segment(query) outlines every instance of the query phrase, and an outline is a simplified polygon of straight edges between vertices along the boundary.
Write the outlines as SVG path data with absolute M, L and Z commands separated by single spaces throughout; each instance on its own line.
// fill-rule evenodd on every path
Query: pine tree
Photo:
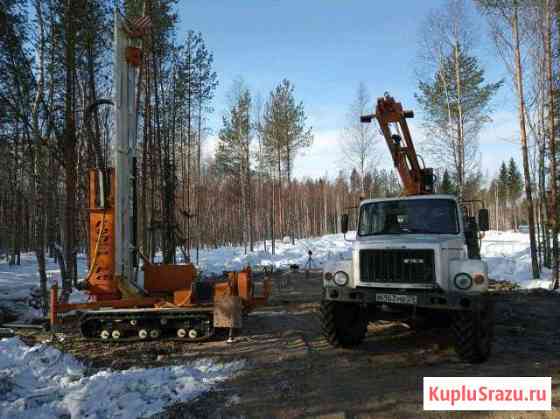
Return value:
M 466 179 L 463 191 L 463 200 L 470 200 L 477 199 L 479 196 L 481 188 L 481 184 L 483 176 L 479 169 L 478 171 L 470 174 Z
M 351 172 L 350 179 L 350 184 L 352 193 L 358 196 L 360 192 L 362 192 L 363 187 L 360 175 L 356 169 L 355 167 Z
M 494 194 L 496 209 L 496 220 L 498 229 L 506 228 L 508 218 L 509 196 L 510 198 L 509 187 L 509 175 L 507 166 L 505 162 L 502 162 L 497 176 L 494 181 L 494 185 L 495 189 Z
M 502 162 L 499 172 L 498 177 L 499 192 L 503 199 L 509 200 L 510 194 L 510 180 L 508 168 L 505 162 Z
M 366 199 L 372 197 L 373 190 L 374 184 L 374 180 L 371 172 L 366 172 L 362 184 L 363 182 L 363 191 L 365 195 Z
M 30 41 L 29 28 L 24 6 L 13 0 L 7 0 L 0 3 L 0 73 L 0 139 L 0 151 L 3 157 L 3 162 L 0 173 L 0 200 L 5 208 L 0 208 L 6 215 L 6 223 L 0 229 L 0 242 L 6 240 L 5 244 L 9 251 L 9 264 L 20 264 L 21 240 L 21 233 L 20 229 L 25 185 L 19 178 L 23 164 L 23 138 L 25 134 L 24 128 L 29 122 L 29 104 L 32 100 L 33 78 L 31 72 L 31 60 L 25 53 L 25 44 Z
M 222 124 L 223 125 L 219 132 L 217 148 L 215 157 L 216 161 L 216 166 L 221 174 L 234 176 L 240 180 L 242 175 L 241 168 L 244 166 L 245 152 L 250 143 L 250 113 L 251 99 L 250 92 L 244 86 L 240 86 L 234 102 L 227 115 L 223 117 Z
M 456 193 L 456 189 L 451 178 L 447 169 L 444 172 L 439 188 L 439 192 L 445 194 L 454 194 Z
M 482 127 L 491 120 L 489 118 L 491 99 L 504 82 L 486 83 L 484 70 L 476 57 L 468 54 L 458 43 L 449 54 L 442 58 L 441 65 L 430 80 L 419 80 L 419 92 L 415 96 L 425 114 L 424 124 L 432 134 L 426 143 L 426 150 L 441 162 L 442 166 L 452 168 L 451 173 L 457 186 L 458 195 L 462 197 L 464 187 L 468 177 L 478 172 L 478 135 Z
M 517 206 L 517 202 L 521 194 L 523 186 L 522 177 L 520 172 L 517 167 L 515 160 L 511 158 L 508 165 L 508 171 L 507 175 L 509 203 L 512 210 L 512 225 L 513 229 L 517 229 L 519 225 Z
M 288 80 L 284 79 L 271 93 L 268 101 L 265 106 L 264 123 L 264 146 L 269 159 L 279 164 L 289 182 L 293 171 L 293 161 L 300 150 L 311 145 L 313 137 L 311 128 L 306 126 L 307 119 L 302 102 L 297 103 L 295 97 L 295 86 Z
M 196 263 L 199 264 L 199 250 L 204 222 L 203 218 L 204 212 L 201 207 L 202 183 L 202 145 L 205 115 L 212 112 L 212 108 L 209 104 L 213 98 L 215 90 L 218 84 L 217 74 L 213 69 L 213 54 L 209 52 L 205 44 L 201 33 L 199 33 L 200 42 L 199 47 L 195 53 L 195 76 L 194 80 L 195 88 L 195 105 L 197 109 L 197 140 L 196 175 L 197 181 L 196 208 L 197 219 L 196 258 Z M 250 234 L 251 249 L 252 251 L 252 234 Z M 253 227 L 250 222 L 250 229 Z
M 236 82 L 233 88 L 234 101 L 228 115 L 223 117 L 223 127 L 220 131 L 216 157 L 216 166 L 224 175 L 233 177 L 235 184 L 238 185 L 241 199 L 239 212 L 242 240 L 245 246 L 249 242 L 252 249 L 252 225 L 251 218 L 252 210 L 250 189 L 251 185 L 251 166 L 250 151 L 252 134 L 251 129 L 250 111 L 251 107 L 251 96 L 249 90 L 240 82 Z
M 288 231 L 294 241 L 293 221 L 291 193 L 291 185 L 293 166 L 293 162 L 298 152 L 302 149 L 310 146 L 313 139 L 311 127 L 307 127 L 307 119 L 302 102 L 296 103 L 294 85 L 289 81 L 285 79 L 271 92 L 264 109 L 262 131 L 264 153 L 262 157 L 267 160 L 269 167 L 275 167 L 277 179 L 277 187 L 275 192 L 273 189 L 273 200 L 272 209 L 277 193 L 279 203 L 280 217 L 282 221 L 280 224 L 282 236 Z M 282 203 L 282 180 L 286 180 L 288 190 L 286 207 Z M 272 250 L 274 254 L 274 241 Z
M 516 201 L 520 196 L 522 191 L 523 185 L 522 175 L 517 167 L 515 160 L 511 158 L 508 165 L 507 172 L 507 180 L 509 196 L 512 203 Z

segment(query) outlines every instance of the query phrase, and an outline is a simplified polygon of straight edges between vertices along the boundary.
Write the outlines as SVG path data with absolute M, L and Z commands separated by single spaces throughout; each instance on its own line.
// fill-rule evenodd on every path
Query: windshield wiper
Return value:
M 419 234 L 430 234 L 434 232 L 425 229 L 413 228 L 412 228 L 408 230 L 412 233 Z
M 455 234 L 457 233 L 446 231 L 441 231 L 422 229 L 411 229 L 411 233 L 418 234 Z

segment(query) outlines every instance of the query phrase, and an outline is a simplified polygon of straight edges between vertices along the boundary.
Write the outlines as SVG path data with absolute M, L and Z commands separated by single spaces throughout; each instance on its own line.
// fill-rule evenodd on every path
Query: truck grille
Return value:
M 430 249 L 366 249 L 360 251 L 360 282 L 397 283 L 422 284 L 435 283 L 434 254 L 434 250 Z

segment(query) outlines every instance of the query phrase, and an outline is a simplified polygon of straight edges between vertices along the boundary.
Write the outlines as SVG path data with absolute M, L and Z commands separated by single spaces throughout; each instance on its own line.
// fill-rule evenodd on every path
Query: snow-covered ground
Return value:
M 291 245 L 291 240 L 287 237 L 282 240 L 275 240 L 275 255 L 271 255 L 271 242 L 267 240 L 265 253 L 264 242 L 255 243 L 254 251 L 245 253 L 244 247 L 224 247 L 216 249 L 201 250 L 199 257 L 200 268 L 205 273 L 220 273 L 225 270 L 239 270 L 246 266 L 272 266 L 276 268 L 286 268 L 293 264 L 298 264 L 302 270 L 310 258 L 308 252 L 312 252 L 311 268 L 320 269 L 328 259 L 351 257 L 351 239 L 355 238 L 355 233 L 351 232 L 346 235 L 348 241 L 345 242 L 343 234 L 333 234 L 315 238 L 295 240 L 295 245 Z
M 267 243 L 268 253 L 264 252 L 264 243 L 258 243 L 255 247 L 255 251 L 245 254 L 244 247 L 229 247 L 212 250 L 205 250 L 200 253 L 200 267 L 207 273 L 213 272 L 217 273 L 223 270 L 238 270 L 245 266 L 266 265 L 278 268 L 287 267 L 291 264 L 297 264 L 303 268 L 308 260 L 308 251 L 312 250 L 313 267 L 318 268 L 322 267 L 327 260 L 339 258 L 351 258 L 351 241 L 345 241 L 343 234 L 334 234 L 311 239 L 297 240 L 294 246 L 289 240 L 276 242 L 276 253 L 273 257 L 270 253 L 270 242 Z M 525 233 L 488 231 L 482 241 L 481 255 L 488 264 L 489 268 L 489 278 L 497 280 L 506 280 L 517 284 L 522 288 L 551 288 L 551 273 L 549 269 L 544 268 L 541 274 L 541 280 L 532 280 L 529 240 L 529 235 Z M 347 233 L 347 240 L 355 238 L 355 233 Z
M 296 240 L 296 244 L 292 245 L 288 240 L 276 242 L 276 253 L 273 257 L 270 253 L 270 241 L 267 245 L 268 253 L 264 252 L 263 243 L 258 243 L 255 247 L 255 251 L 246 254 L 243 247 L 229 247 L 212 250 L 205 250 L 200 252 L 200 266 L 206 272 L 220 272 L 224 270 L 236 270 L 248 265 L 266 265 L 278 268 L 286 267 L 293 263 L 304 267 L 308 259 L 308 251 L 312 250 L 313 266 L 317 268 L 322 267 L 327 260 L 339 258 L 351 258 L 351 241 L 345 241 L 343 234 L 334 234 L 306 240 Z M 508 281 L 519 284 L 523 288 L 551 288 L 550 269 L 544 268 L 540 280 L 532 280 L 529 244 L 529 235 L 525 233 L 488 231 L 482 241 L 481 253 L 483 258 L 489 265 L 489 275 L 491 279 Z M 355 238 L 355 233 L 347 233 L 347 239 Z
M 270 240 L 266 246 L 266 253 L 263 242 L 256 243 L 253 252 L 245 252 L 244 247 L 224 247 L 216 249 L 200 250 L 199 267 L 204 274 L 218 274 L 225 270 L 239 270 L 246 266 L 273 266 L 277 268 L 286 268 L 292 264 L 297 264 L 303 269 L 308 261 L 308 252 L 312 251 L 312 268 L 320 268 L 329 260 L 351 257 L 351 241 L 354 237 L 354 233 L 348 233 L 346 241 L 342 234 L 327 235 L 316 238 L 296 240 L 294 246 L 289 239 L 276 241 L 276 255 L 270 255 L 271 245 Z M 507 280 L 518 284 L 523 288 L 551 288 L 550 270 L 544 269 L 541 280 L 532 280 L 528 233 L 489 231 L 483 240 L 481 252 L 484 260 L 488 261 L 490 278 L 498 280 Z M 27 318 L 39 315 L 38 310 L 30 309 L 27 303 L 32 289 L 37 287 L 38 281 L 36 262 L 33 254 L 24 254 L 21 266 L 9 266 L 4 262 L 0 262 L 0 307 L 7 307 Z M 50 260 L 47 267 L 51 283 L 60 280 L 60 272 L 57 266 Z M 82 277 L 87 270 L 85 257 L 79 257 L 79 272 Z M 71 297 L 71 301 L 84 301 L 87 295 L 75 291 Z
M 550 269 L 543 268 L 541 274 L 541 280 L 536 280 L 532 279 L 532 275 L 529 238 L 530 234 L 510 231 L 506 232 L 494 231 L 488 231 L 482 241 L 481 254 L 483 259 L 488 263 L 489 271 L 489 278 L 499 280 L 506 280 L 517 284 L 522 288 L 543 288 L 550 289 L 552 285 Z
M 41 310 L 29 306 L 33 298 L 31 294 L 38 291 L 39 281 L 39 277 L 37 271 L 37 263 L 34 253 L 25 253 L 21 255 L 21 264 L 11 266 L 4 260 L 0 261 L 0 308 L 4 308 L 15 314 L 19 315 L 21 320 L 23 321 L 42 316 Z M 47 258 L 47 275 L 49 283 L 49 287 L 55 283 L 61 286 L 60 270 L 57 264 L 51 259 Z M 78 256 L 78 274 L 83 277 L 87 272 L 87 262 L 85 256 Z M 70 297 L 70 302 L 82 302 L 87 300 L 87 295 L 83 292 L 74 290 Z
M 244 367 L 244 361 L 221 363 L 208 359 L 201 359 L 188 364 L 167 367 L 132 369 L 124 371 L 103 370 L 91 374 L 85 365 L 70 355 L 61 352 L 51 346 L 44 344 L 28 347 L 18 338 L 0 339 L 0 419 L 30 418 L 35 419 L 57 418 L 68 415 L 72 418 L 129 418 L 146 417 L 161 411 L 167 406 L 177 402 L 187 401 L 209 390 L 212 386 L 233 376 Z
M 55 418 L 61 416 L 103 418 L 132 418 L 154 414 L 175 402 L 189 400 L 235 374 L 245 366 L 243 361 L 225 364 L 206 359 L 185 365 L 122 371 L 105 370 L 93 372 L 78 360 L 46 344 L 28 347 L 18 338 L 0 339 L 0 418 Z M 320 268 L 329 260 L 351 257 L 352 243 L 339 234 L 304 240 L 297 240 L 294 246 L 288 240 L 276 241 L 276 255 L 270 255 L 270 241 L 265 252 L 263 243 L 256 244 L 255 251 L 246 253 L 243 247 L 226 247 L 213 250 L 203 250 L 200 254 L 200 269 L 207 274 L 240 269 L 246 265 L 257 266 L 266 265 L 284 269 L 293 263 L 305 267 L 308 260 L 308 251 L 312 252 L 312 268 Z M 531 280 L 531 267 L 528 234 L 524 233 L 490 231 L 485 234 L 481 251 L 484 260 L 488 262 L 490 279 L 513 281 L 524 288 L 551 288 L 550 271 L 544 270 L 542 281 Z M 22 266 L 10 266 L 0 261 L 0 305 L 20 314 L 25 319 L 41 314 L 27 305 L 31 294 L 38 283 L 35 258 L 32 254 L 22 255 Z M 61 281 L 58 266 L 49 261 L 48 272 L 50 284 Z M 79 260 L 79 270 L 82 277 L 86 272 L 86 261 L 82 256 Z M 86 297 L 82 292 L 71 295 L 71 301 L 81 301 Z

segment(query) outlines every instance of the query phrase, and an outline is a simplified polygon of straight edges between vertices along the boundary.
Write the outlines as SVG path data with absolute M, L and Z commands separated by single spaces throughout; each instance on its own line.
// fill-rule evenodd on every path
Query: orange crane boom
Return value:
M 378 98 L 375 113 L 361 117 L 361 122 L 365 123 L 369 123 L 375 118 L 378 122 L 382 133 L 386 141 L 394 162 L 396 168 L 403 184 L 404 191 L 404 195 L 417 195 L 430 194 L 434 193 L 434 176 L 432 168 L 421 167 L 414 146 L 406 119 L 414 116 L 413 111 L 404 111 L 401 102 L 396 102 L 393 98 L 386 93 L 384 97 Z M 392 133 L 391 126 L 392 122 L 396 127 L 396 132 Z

